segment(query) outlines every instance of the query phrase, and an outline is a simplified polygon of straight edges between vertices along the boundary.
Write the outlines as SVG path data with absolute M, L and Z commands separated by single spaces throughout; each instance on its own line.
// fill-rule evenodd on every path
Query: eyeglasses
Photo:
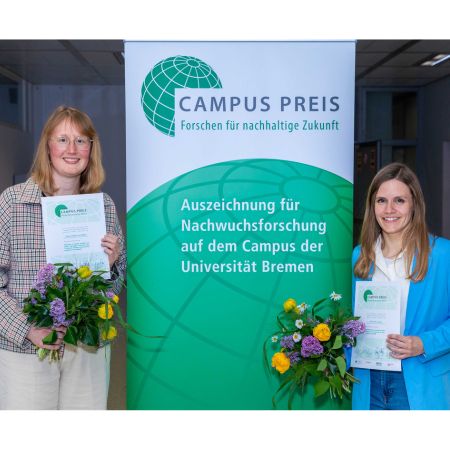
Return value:
M 78 136 L 73 139 L 76 148 L 80 150 L 85 150 L 90 147 L 90 146 L 93 141 L 94 140 L 87 138 L 89 137 L 82 136 Z M 68 136 L 57 136 L 59 137 L 51 138 L 51 139 L 55 141 L 59 149 L 64 150 L 65 150 L 69 147 L 71 140 Z

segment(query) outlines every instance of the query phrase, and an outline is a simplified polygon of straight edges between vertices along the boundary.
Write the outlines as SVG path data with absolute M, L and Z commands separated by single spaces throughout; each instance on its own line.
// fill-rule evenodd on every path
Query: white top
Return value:
M 408 296 L 410 284 L 410 280 L 407 278 L 408 274 L 406 273 L 405 266 L 404 253 L 402 252 L 394 259 L 384 257 L 381 247 L 381 235 L 375 245 L 375 270 L 372 279 L 373 281 L 382 282 L 390 281 L 391 282 L 399 282 L 401 286 L 400 322 L 400 330 L 402 335 L 404 333 Z

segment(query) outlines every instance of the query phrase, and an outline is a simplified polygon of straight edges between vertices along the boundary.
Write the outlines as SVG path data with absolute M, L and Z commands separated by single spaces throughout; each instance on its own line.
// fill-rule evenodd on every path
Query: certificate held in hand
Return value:
M 401 361 L 390 356 L 390 351 L 386 345 L 387 334 L 400 334 L 400 313 L 401 287 L 399 283 L 391 282 L 357 281 L 355 292 L 355 306 L 354 310 L 355 316 L 360 316 L 366 327 L 366 332 L 358 337 L 357 343 L 352 352 L 351 367 L 394 371 L 401 371 Z
M 101 240 L 106 233 L 106 227 L 103 194 L 91 194 L 45 197 L 41 198 L 47 263 L 71 263 L 77 267 L 87 265 L 94 271 L 110 271 L 108 257 L 101 246 Z

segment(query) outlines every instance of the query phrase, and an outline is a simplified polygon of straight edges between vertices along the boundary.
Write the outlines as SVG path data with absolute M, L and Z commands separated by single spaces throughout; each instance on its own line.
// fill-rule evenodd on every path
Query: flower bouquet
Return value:
M 272 400 L 276 408 L 276 398 L 289 390 L 288 408 L 291 408 L 294 395 L 297 391 L 304 392 L 305 387 L 308 382 L 313 382 L 316 398 L 329 392 L 331 398 L 343 398 L 344 393 L 351 393 L 351 384 L 358 381 L 348 370 L 345 354 L 346 350 L 356 345 L 356 339 L 358 335 L 365 332 L 365 324 L 344 311 L 340 306 L 341 295 L 332 292 L 330 296 L 317 301 L 312 308 L 304 303 L 299 304 L 293 299 L 289 299 L 284 302 L 283 311 L 276 317 L 280 329 L 268 338 L 264 345 L 264 358 L 267 369 L 271 372 L 267 355 L 267 347 L 269 343 L 279 346 L 279 351 L 272 355 L 271 365 L 279 374 L 283 374 L 280 385 Z M 328 300 L 332 313 L 325 318 L 315 313 L 319 308 L 323 308 Z
M 63 326 L 68 327 L 63 341 L 76 346 L 79 341 L 89 346 L 99 347 L 101 341 L 110 341 L 117 337 L 117 323 L 123 327 L 135 331 L 131 326 L 124 321 L 118 303 L 120 298 L 112 291 L 113 281 L 102 277 L 103 271 L 92 272 L 89 267 L 84 266 L 77 268 L 67 262 L 63 264 L 47 264 L 38 272 L 37 279 L 24 301 L 23 311 L 27 316 L 27 321 L 37 327 L 56 327 Z M 43 359 L 48 356 L 51 361 L 57 361 L 59 357 L 59 351 L 39 348 L 37 352 L 39 358 Z M 57 334 L 54 329 L 43 340 L 43 344 L 54 344 L 57 339 Z

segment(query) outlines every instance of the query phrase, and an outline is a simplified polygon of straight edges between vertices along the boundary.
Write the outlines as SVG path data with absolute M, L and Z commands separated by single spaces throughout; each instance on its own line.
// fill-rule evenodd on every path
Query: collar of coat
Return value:
M 22 185 L 22 192 L 18 195 L 17 199 L 17 203 L 32 203 L 37 204 L 41 203 L 42 192 L 38 186 L 31 177 Z

